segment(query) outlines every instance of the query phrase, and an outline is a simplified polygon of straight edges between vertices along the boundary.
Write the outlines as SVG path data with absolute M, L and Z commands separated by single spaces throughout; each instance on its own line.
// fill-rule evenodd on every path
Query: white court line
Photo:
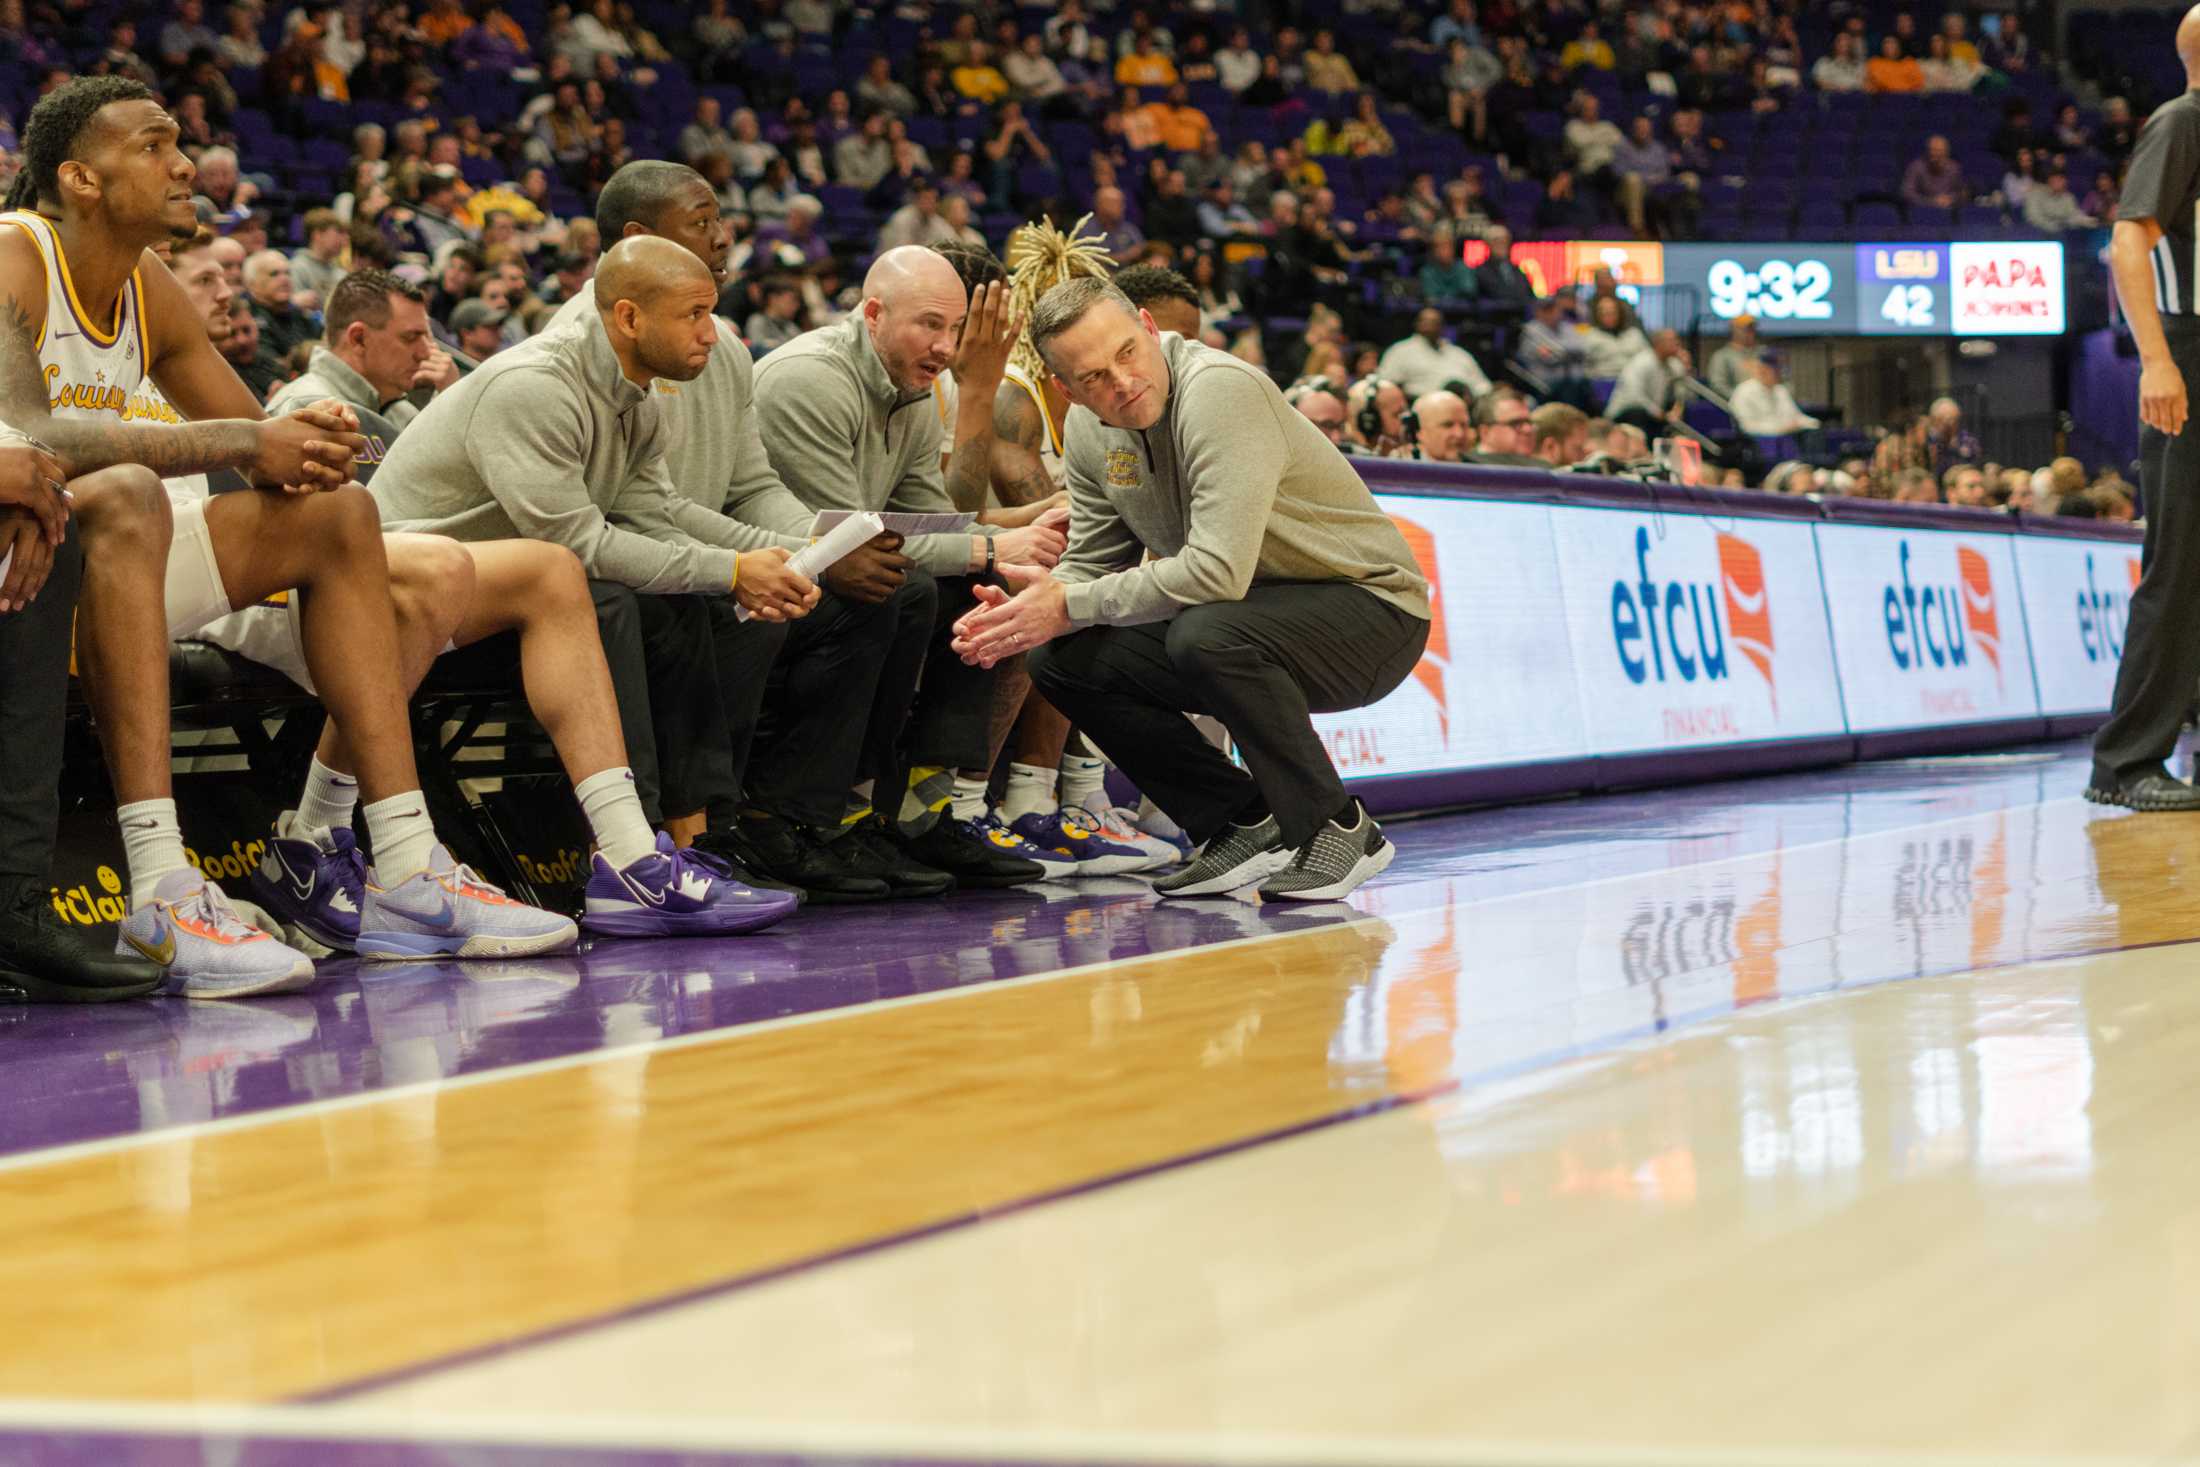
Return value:
M 668 1423 L 658 1415 L 594 1415 L 547 1424 L 539 1415 L 444 1415 L 382 1412 L 360 1406 L 178 1406 L 62 1401 L 0 1400 L 0 1429 L 107 1431 L 462 1444 L 846 1457 L 852 1454 L 950 1461 L 1182 1463 L 1216 1463 L 1234 1467 L 1599 1467 L 2010 1467 L 2160 1467 L 2164 1453 L 2017 1455 L 1935 1450 L 1684 1447 L 1581 1447 L 1452 1438 L 1418 1440 L 1383 1437 L 1232 1432 L 1017 1431 L 806 1424 L 802 1426 Z
M 1444 910 L 1440 905 L 1253 935 L 939 990 L 632 1043 L 480 1071 L 298 1103 L 269 1110 L 76 1143 L 0 1157 L 0 1175 L 144 1148 L 259 1128 L 379 1104 L 703 1046 L 734 1043 L 753 1035 L 830 1022 L 861 1014 L 963 999 L 1163 958 L 1222 951 L 1321 932 L 1364 928 Z M 1897 825 L 1862 836 L 1846 834 L 1793 845 L 1470 899 L 1445 905 L 1461 911 L 1530 897 L 1636 881 L 1680 871 L 1705 871 L 1784 854 L 1977 822 L 2018 809 L 2041 811 L 2082 801 L 2071 796 L 2042 802 L 1967 813 L 1911 825 Z M 1453 879 L 1438 877 L 1396 888 L 1401 893 Z

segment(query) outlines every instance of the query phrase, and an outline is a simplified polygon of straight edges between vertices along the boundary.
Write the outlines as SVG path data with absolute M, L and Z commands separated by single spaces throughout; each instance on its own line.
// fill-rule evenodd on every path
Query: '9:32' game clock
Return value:
M 1825 258 L 1762 250 L 1736 250 L 1722 252 L 1705 266 L 1704 284 L 1711 313 L 1728 321 L 1745 314 L 1767 322 L 1820 323 L 1819 330 L 1846 316 L 1838 289 L 1839 275 Z

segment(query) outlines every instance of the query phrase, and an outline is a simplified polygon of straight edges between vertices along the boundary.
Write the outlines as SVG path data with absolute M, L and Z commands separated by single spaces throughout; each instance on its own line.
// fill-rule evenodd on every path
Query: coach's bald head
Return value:
M 689 248 L 657 236 L 637 235 L 618 241 L 604 255 L 595 276 L 596 301 L 604 327 L 628 379 L 643 387 L 656 376 L 687 382 L 702 374 L 719 339 L 714 312 L 719 292 L 711 271 Z
M 2190 79 L 2200 79 L 2200 5 L 2196 5 L 2185 13 L 2178 27 L 2175 38 L 2176 52 Z
M 894 387 L 901 393 L 925 392 L 952 361 L 967 308 L 967 294 L 953 263 L 929 248 L 903 245 L 878 256 L 864 279 L 862 311 L 871 342 Z

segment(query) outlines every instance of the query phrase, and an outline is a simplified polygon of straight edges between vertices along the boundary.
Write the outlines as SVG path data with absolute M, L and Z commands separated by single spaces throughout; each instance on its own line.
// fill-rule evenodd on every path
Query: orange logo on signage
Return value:
M 1777 691 L 1774 673 L 1774 634 L 1761 554 L 1754 545 L 1736 536 L 1720 532 L 1716 538 L 1724 604 L 1733 643 L 1764 677 L 1775 713 L 1777 709 Z
M 1995 667 L 1999 682 L 2002 670 L 1999 644 L 1998 619 L 1990 564 L 1981 552 L 1959 546 L 1957 553 L 1959 573 L 1964 601 L 1964 619 L 1967 632 L 1977 640 L 1982 650 Z
M 1424 527 L 1406 519 L 1393 517 L 1414 555 L 1417 566 L 1427 583 L 1431 614 L 1430 629 L 1423 657 L 1414 670 L 1412 678 L 1429 692 L 1436 704 L 1440 736 L 1448 740 L 1448 697 L 1446 682 L 1449 662 L 1448 635 L 1441 597 L 1440 580 L 1434 535 Z

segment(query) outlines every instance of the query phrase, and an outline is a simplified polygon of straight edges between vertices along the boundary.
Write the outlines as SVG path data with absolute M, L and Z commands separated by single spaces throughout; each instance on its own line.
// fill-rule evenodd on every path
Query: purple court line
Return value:
M 1501 1081 L 1747 1010 L 1767 1010 L 1836 992 L 1856 992 L 1925 979 L 1984 974 L 2022 967 L 2200 943 L 2196 937 L 2108 945 L 1978 965 L 1953 964 L 1875 979 L 1831 983 L 1757 1003 L 1709 1005 L 1609 1035 L 1449 1079 L 1439 1085 L 1397 1093 L 1322 1116 L 1056 1188 L 991 1207 L 972 1209 L 923 1225 L 693 1287 L 665 1296 L 448 1355 L 432 1358 L 289 1399 L 294 1404 L 323 1404 L 659 1314 L 685 1305 L 727 1295 L 1130 1182 L 1142 1180 L 1457 1094 L 1471 1087 Z

